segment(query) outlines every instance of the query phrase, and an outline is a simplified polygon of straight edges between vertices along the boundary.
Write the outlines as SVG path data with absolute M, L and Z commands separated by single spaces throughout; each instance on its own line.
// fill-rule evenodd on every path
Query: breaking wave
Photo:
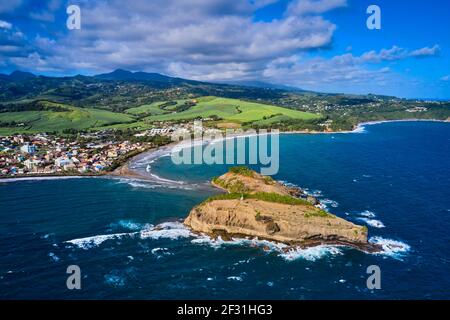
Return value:
M 358 215 L 369 218 L 373 218 L 377 216 L 376 215 L 374 212 L 367 210 L 364 211 L 360 213 L 358 213 Z
M 268 253 L 273 253 L 287 261 L 301 260 L 314 261 L 331 256 L 343 255 L 344 246 L 336 245 L 322 245 L 306 248 L 292 247 L 285 244 L 266 240 L 260 240 L 256 238 L 235 238 L 225 241 L 221 237 L 213 238 L 205 234 L 195 234 L 187 227 L 180 222 L 165 222 L 155 226 L 147 224 L 139 231 L 128 233 L 120 233 L 94 236 L 66 241 L 66 242 L 85 250 L 101 245 L 104 241 L 115 239 L 121 239 L 125 237 L 137 237 L 141 239 L 150 239 L 154 240 L 165 239 L 175 240 L 185 238 L 191 238 L 190 243 L 198 245 L 206 245 L 216 249 L 227 246 L 242 246 L 258 248 Z M 377 244 L 382 247 L 382 252 L 374 253 L 377 255 L 384 255 L 399 259 L 403 256 L 410 250 L 410 246 L 400 241 L 375 236 L 369 239 L 370 243 Z M 158 258 L 171 254 L 167 248 L 156 247 L 150 252 Z M 132 228 L 138 227 L 132 223 L 128 226 Z M 124 220 L 126 226 L 128 222 Z
M 316 190 L 318 189 L 311 190 L 308 188 L 304 188 L 301 190 L 303 190 L 305 194 L 315 197 L 322 197 L 323 195 L 322 191 L 320 190 Z
M 151 253 L 156 256 L 157 259 L 159 259 L 165 256 L 172 255 L 174 254 L 168 251 L 170 250 L 167 248 L 159 248 L 159 247 L 151 250 Z
M 354 219 L 358 220 L 363 222 L 369 226 L 376 228 L 385 228 L 385 226 L 383 222 L 377 219 L 373 219 L 377 216 L 374 212 L 367 210 L 361 212 L 353 213 L 346 212 L 345 215 L 350 216 L 354 216 Z
M 399 260 L 402 260 L 402 256 L 403 258 L 407 252 L 408 253 L 411 249 L 409 245 L 403 242 L 396 240 L 390 239 L 386 239 L 379 236 L 374 236 L 369 239 L 369 243 L 377 244 L 381 246 L 383 250 L 381 253 L 373 253 L 376 254 L 381 254 L 389 256 Z
M 152 239 L 157 240 L 163 238 L 172 240 L 194 236 L 192 232 L 180 222 L 166 222 L 154 226 L 150 224 L 145 224 L 143 229 L 139 231 L 128 233 L 122 233 L 99 235 L 71 240 L 64 242 L 76 246 L 79 248 L 87 250 L 96 247 L 109 240 L 120 239 L 127 237 L 135 237 L 137 236 L 141 239 Z M 140 225 L 124 220 L 123 222 L 126 227 L 127 224 L 130 228 L 134 228 Z
M 143 239 L 151 238 L 156 240 L 162 238 L 171 239 L 173 240 L 181 238 L 187 238 L 195 235 L 185 226 L 180 222 L 166 222 L 158 225 L 154 227 L 153 226 L 147 229 L 140 230 L 140 238 Z
M 140 230 L 147 225 L 145 224 L 139 223 L 132 220 L 121 220 L 116 223 L 114 223 L 110 224 L 111 227 L 115 229 L 120 227 L 123 228 L 134 231 L 139 230 Z
M 366 217 L 364 217 L 357 218 L 357 219 L 364 222 L 368 225 L 375 228 L 384 228 L 385 226 L 380 220 L 365 218 Z
M 335 208 L 337 208 L 339 205 L 339 203 L 333 200 L 329 199 L 322 199 L 321 201 L 320 199 L 321 205 L 322 203 L 325 207 L 326 208 L 330 207 Z
M 279 254 L 281 257 L 288 261 L 294 261 L 292 260 L 303 259 L 309 261 L 315 261 L 319 259 L 323 258 L 327 256 L 331 256 L 342 255 L 343 253 L 339 246 L 320 245 L 313 247 L 307 248 L 301 249 L 303 248 L 292 248 L 287 251 Z
M 115 234 L 99 235 L 94 236 L 77 239 L 70 240 L 65 242 L 74 245 L 82 249 L 86 250 L 98 246 L 107 240 L 118 239 L 122 238 L 126 236 L 131 236 L 134 234 L 132 233 L 119 233 Z
M 238 246 L 257 247 L 266 252 L 278 254 L 277 255 L 287 261 L 292 261 L 300 259 L 311 261 L 315 261 L 330 255 L 338 255 L 343 253 L 340 246 L 321 245 L 308 248 L 300 248 L 290 247 L 285 244 L 265 240 L 253 239 L 236 239 L 234 238 L 230 241 L 225 241 L 220 237 L 214 239 L 206 235 L 202 235 L 190 241 L 195 244 L 206 244 L 214 248 L 218 248 L 222 246 L 228 246 L 233 245 Z

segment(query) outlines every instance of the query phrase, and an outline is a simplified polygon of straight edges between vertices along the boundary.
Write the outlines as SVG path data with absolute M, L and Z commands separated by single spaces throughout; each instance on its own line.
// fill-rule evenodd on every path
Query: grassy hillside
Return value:
M 308 120 L 320 118 L 320 115 L 285 108 L 276 106 L 227 98 L 211 97 L 202 97 L 197 99 L 197 104 L 181 112 L 162 114 L 151 115 L 145 119 L 150 121 L 187 120 L 198 118 L 206 118 L 215 116 L 224 120 L 245 123 L 266 119 L 280 115 L 293 119 Z
M 154 102 L 156 103 L 142 105 L 142 106 L 132 108 L 125 110 L 125 112 L 130 114 L 137 115 L 149 114 L 154 115 L 164 114 L 165 112 L 164 110 L 159 107 L 165 103 L 166 102 Z
M 129 123 L 134 121 L 133 116 L 108 111 L 90 108 L 80 108 L 62 104 L 57 104 L 49 102 L 42 102 L 44 106 L 43 110 L 38 110 L 15 112 L 4 112 L 0 113 L 0 134 L 5 135 L 14 133 L 31 132 L 43 132 L 62 131 L 65 129 L 75 129 L 79 130 L 86 129 L 119 123 Z

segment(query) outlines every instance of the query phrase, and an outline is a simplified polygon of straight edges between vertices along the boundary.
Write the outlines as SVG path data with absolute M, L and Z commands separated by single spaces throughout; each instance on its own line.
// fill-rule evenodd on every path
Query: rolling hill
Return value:
M 170 121 L 189 120 L 199 118 L 216 118 L 231 122 L 246 123 L 270 118 L 275 116 L 282 115 L 292 119 L 303 120 L 308 120 L 320 118 L 321 116 L 316 114 L 289 109 L 272 105 L 251 102 L 235 99 L 207 96 L 209 97 L 201 97 L 197 99 L 197 103 L 193 106 L 186 110 L 181 112 L 152 115 L 144 119 L 151 121 Z
M 200 118 L 209 118 L 211 124 L 223 128 L 240 126 L 258 128 L 277 128 L 288 131 L 297 130 L 351 130 L 358 122 L 392 119 L 450 119 L 450 102 L 438 102 L 402 99 L 371 94 L 361 95 L 317 93 L 294 88 L 255 81 L 227 84 L 203 82 L 173 77 L 156 73 L 134 72 L 119 69 L 112 72 L 91 76 L 80 75 L 61 77 L 44 76 L 20 71 L 15 71 L 9 74 L 0 74 L 0 134 L 22 132 L 61 131 L 65 129 L 88 130 L 101 130 L 106 128 L 125 129 L 132 128 L 147 129 L 156 121 L 187 121 Z M 420 110 L 411 114 L 411 110 Z
M 0 135 L 6 135 L 16 133 L 57 132 L 61 132 L 66 129 L 71 129 L 82 130 L 120 123 L 130 123 L 134 121 L 133 117 L 127 114 L 115 113 L 110 111 L 91 108 L 80 108 L 68 105 L 54 103 L 46 101 L 39 102 L 44 105 L 42 110 L 37 110 L 13 112 L 4 112 L 0 113 Z

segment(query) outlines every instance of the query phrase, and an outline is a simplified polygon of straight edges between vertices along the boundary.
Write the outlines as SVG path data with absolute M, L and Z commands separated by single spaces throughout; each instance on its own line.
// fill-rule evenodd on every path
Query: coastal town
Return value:
M 167 143 L 171 129 L 167 128 L 125 136 L 118 136 L 112 131 L 108 131 L 65 136 L 45 134 L 22 134 L 0 137 L 0 177 L 6 177 L 42 175 L 99 175 L 107 173 L 119 166 L 130 157 L 154 147 Z

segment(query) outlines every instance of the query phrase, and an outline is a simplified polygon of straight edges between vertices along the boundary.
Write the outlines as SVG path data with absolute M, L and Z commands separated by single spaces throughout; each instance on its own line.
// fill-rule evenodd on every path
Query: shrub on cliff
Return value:
M 229 170 L 230 173 L 239 174 L 244 176 L 253 177 L 254 177 L 254 171 L 253 171 L 249 168 L 245 166 L 234 166 L 236 167 L 231 167 Z

